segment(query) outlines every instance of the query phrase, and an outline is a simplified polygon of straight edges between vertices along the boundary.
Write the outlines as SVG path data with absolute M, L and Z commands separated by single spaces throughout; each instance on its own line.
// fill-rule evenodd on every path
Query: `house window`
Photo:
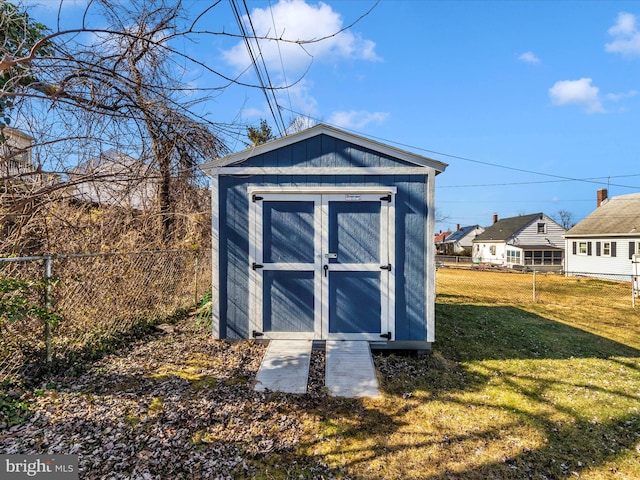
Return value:
M 521 252 L 518 250 L 508 250 L 507 253 L 507 263 L 512 264 L 517 264 L 517 265 L 521 264 Z
M 602 255 L 605 256 L 611 256 L 611 242 L 603 242 L 602 245 Z
M 489 249 L 491 255 L 496 255 L 496 247 L 495 245 L 491 245 Z
M 537 233 L 540 234 L 545 234 L 546 232 L 546 223 L 540 222 L 541 223 L 537 223 Z
M 543 255 L 543 252 L 541 251 L 534 251 L 533 254 L 533 264 L 536 265 L 542 265 L 543 263 L 542 259 Z
M 581 255 L 587 255 L 587 242 L 579 242 L 578 247 L 578 254 Z

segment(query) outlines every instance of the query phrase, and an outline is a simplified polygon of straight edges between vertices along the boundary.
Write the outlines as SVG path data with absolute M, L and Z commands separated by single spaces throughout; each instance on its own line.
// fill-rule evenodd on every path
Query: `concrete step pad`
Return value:
M 379 397 L 380 393 L 370 348 L 368 341 L 326 341 L 326 350 L 325 383 L 332 395 L 347 397 Z
M 253 390 L 260 391 L 270 390 L 291 393 L 306 393 L 308 378 L 311 352 L 313 344 L 311 340 L 270 340 L 269 344 L 256 377 L 256 384 Z

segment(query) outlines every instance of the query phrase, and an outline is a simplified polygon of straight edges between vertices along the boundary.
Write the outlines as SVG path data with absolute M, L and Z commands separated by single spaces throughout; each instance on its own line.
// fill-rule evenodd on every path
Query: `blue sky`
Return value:
M 458 225 L 490 224 L 494 212 L 501 218 L 539 212 L 554 215 L 565 209 L 578 222 L 594 209 L 597 188 L 608 188 L 610 197 L 640 191 L 640 12 L 640 2 L 596 1 L 381 1 L 369 14 L 344 33 L 304 47 L 292 44 L 263 43 L 262 52 L 273 85 L 299 82 L 276 96 L 285 123 L 298 113 L 450 164 L 436 180 L 436 202 L 439 215 L 448 218 L 435 227 L 446 231 Z M 320 38 L 350 24 L 375 5 L 373 1 L 270 1 L 246 1 L 255 30 L 294 40 Z M 223 124 L 240 121 L 255 124 L 264 117 L 278 130 L 261 90 L 231 85 L 206 106 L 210 118 Z M 244 45 L 236 38 L 202 34 L 195 43 L 183 43 L 191 56 L 228 75 L 238 75 L 250 65 Z M 228 0 L 224 0 L 203 17 L 199 26 L 210 31 L 239 32 Z M 32 16 L 53 27 L 58 1 L 33 1 Z M 74 27 L 87 1 L 64 1 L 62 12 L 63 24 Z M 220 81 L 190 64 L 187 73 L 196 87 L 220 85 Z M 200 13 L 211 1 L 191 0 L 184 2 L 189 11 Z M 255 74 L 250 68 L 239 78 L 255 83 Z M 241 138 L 230 145 L 241 150 Z

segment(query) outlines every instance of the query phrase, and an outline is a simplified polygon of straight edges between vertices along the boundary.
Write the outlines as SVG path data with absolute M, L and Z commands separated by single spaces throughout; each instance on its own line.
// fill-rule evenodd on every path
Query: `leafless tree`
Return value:
M 245 31 L 238 34 L 200 29 L 201 20 L 218 6 L 219 1 L 206 5 L 196 14 L 184 10 L 181 1 L 150 0 L 126 2 L 95 0 L 88 4 L 83 23 L 73 30 L 46 29 L 14 9 L 0 10 L 0 81 L 1 117 L 7 120 L 9 116 L 22 119 L 21 126 L 34 140 L 31 146 L 33 167 L 29 173 L 33 181 L 21 183 L 20 195 L 7 195 L 16 178 L 5 178 L 0 217 L 0 228 L 15 236 L 37 214 L 39 206 L 53 198 L 74 197 L 74 186 L 88 182 L 109 182 L 122 175 L 122 168 L 87 169 L 83 167 L 112 149 L 128 158 L 134 158 L 148 167 L 144 170 L 145 180 L 157 183 L 157 200 L 155 212 L 164 246 L 171 243 L 178 214 L 176 204 L 194 198 L 194 192 L 202 192 L 203 183 L 196 166 L 203 161 L 221 157 L 228 151 L 225 140 L 230 133 L 237 137 L 246 127 L 215 122 L 205 108 L 211 97 L 233 84 L 256 89 L 261 85 L 240 82 L 240 77 L 214 70 L 204 61 L 189 55 L 179 46 L 210 36 L 246 37 Z M 196 67 L 216 79 L 217 83 L 204 88 L 193 88 L 183 72 Z M 88 24 L 89 13 L 98 13 L 108 26 L 95 28 Z M 304 44 L 324 39 L 288 40 L 279 37 L 268 40 Z M 48 174 L 44 182 L 42 175 L 45 170 Z M 207 202 L 195 208 L 206 208 Z
M 575 223 L 573 220 L 573 214 L 565 210 L 559 210 L 556 215 L 553 216 L 553 219 L 563 227 L 566 231 L 575 225 Z

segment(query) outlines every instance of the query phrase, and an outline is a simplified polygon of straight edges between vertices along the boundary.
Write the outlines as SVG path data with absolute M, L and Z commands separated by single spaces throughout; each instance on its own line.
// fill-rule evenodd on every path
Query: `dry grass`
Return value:
M 107 478 L 103 471 L 141 479 L 143 467 L 163 478 L 209 478 L 306 479 L 447 480 L 488 479 L 640 479 L 640 312 L 610 302 L 609 293 L 620 286 L 581 280 L 574 285 L 588 300 L 573 303 L 567 291 L 547 298 L 544 303 L 506 302 L 503 296 L 490 299 L 487 284 L 499 292 L 516 291 L 516 284 L 527 275 L 474 272 L 468 281 L 452 269 L 438 273 L 437 342 L 431 355 L 375 354 L 375 361 L 384 395 L 375 401 L 328 397 L 321 387 L 318 364 L 312 369 L 315 385 L 306 395 L 266 394 L 252 391 L 252 382 L 264 347 L 249 341 L 231 345 L 209 339 L 208 333 L 196 335 L 192 326 L 136 345 L 130 352 L 104 359 L 78 380 L 68 379 L 80 388 L 60 387 L 59 399 L 53 406 L 49 397 L 37 397 L 34 401 L 41 412 L 0 439 L 0 448 L 14 445 L 14 436 L 24 442 L 22 452 L 41 453 L 62 441 L 81 445 L 81 462 L 92 472 L 86 478 Z M 158 452 L 158 466 L 142 463 L 128 452 Z M 83 420 L 79 431 L 67 428 L 70 414 Z M 93 422 L 100 428 L 85 429 L 82 425 Z M 111 444 L 116 444 L 113 450 L 93 446 Z M 464 281 L 476 287 L 471 295 Z M 78 443 L 78 433 L 89 439 Z
M 333 405 L 321 411 L 305 453 L 315 455 L 354 478 L 379 479 L 486 479 L 523 478 L 546 479 L 577 478 L 600 479 L 635 479 L 640 477 L 640 314 L 620 304 L 610 302 L 610 292 L 624 287 L 606 284 L 599 283 L 577 278 L 567 286 L 565 279 L 546 291 L 546 303 L 501 304 L 507 294 L 517 292 L 531 276 L 488 272 L 463 272 L 448 270 L 438 272 L 438 292 L 443 294 L 437 306 L 437 339 L 433 355 L 420 357 L 392 355 L 375 356 L 386 396 L 378 401 L 354 401 L 337 409 Z

